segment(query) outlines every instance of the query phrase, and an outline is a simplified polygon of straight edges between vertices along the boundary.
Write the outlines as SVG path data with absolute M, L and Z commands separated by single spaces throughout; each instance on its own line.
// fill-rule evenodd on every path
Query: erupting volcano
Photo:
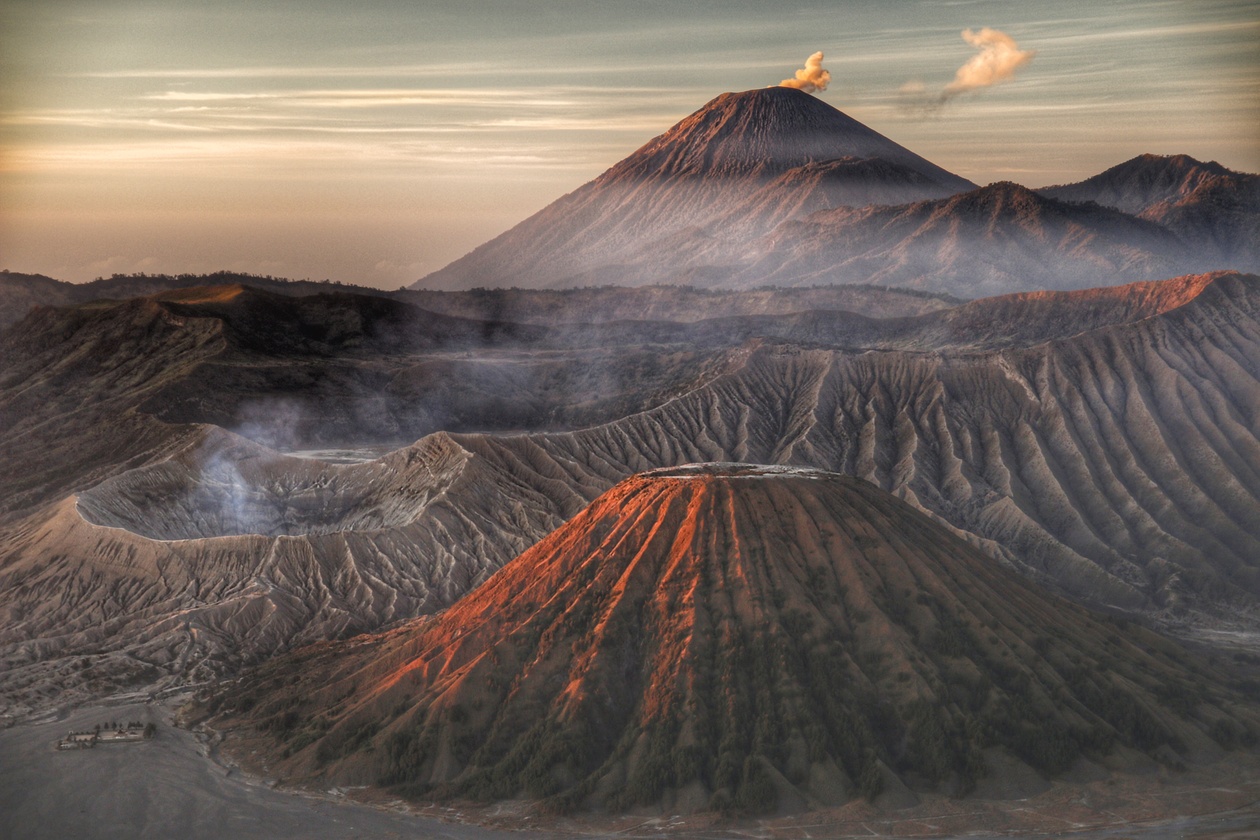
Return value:
M 947 196 L 973 188 L 974 184 L 926 160 L 820 100 L 799 90 L 778 87 L 722 94 L 591 181 L 453 263 L 418 282 L 416 288 L 465 288 L 488 285 L 569 286 L 610 283 L 628 285 L 676 279 L 678 271 L 691 267 L 698 273 L 689 279 L 703 285 L 714 262 L 729 262 L 754 238 L 768 233 L 780 222 L 820 208 L 874 204 L 897 204 Z

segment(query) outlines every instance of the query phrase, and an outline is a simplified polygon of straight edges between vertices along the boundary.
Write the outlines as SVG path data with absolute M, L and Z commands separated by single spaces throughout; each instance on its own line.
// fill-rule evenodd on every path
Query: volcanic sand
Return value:
M 503 831 L 451 823 L 340 801 L 334 796 L 299 795 L 269 788 L 264 780 L 244 776 L 239 770 L 214 762 L 212 750 L 191 732 L 171 726 L 171 711 L 163 706 L 138 704 L 113 707 L 83 707 L 58 720 L 12 727 L 0 732 L 0 840 L 36 840 L 40 838 L 177 838 L 181 840 L 302 838 L 308 840 L 354 837 L 421 837 L 448 840 L 495 840 L 509 837 L 525 840 L 542 834 Z M 100 745 L 91 750 L 57 751 L 52 746 L 70 730 L 91 729 L 97 723 L 137 720 L 159 725 L 155 739 L 141 743 Z
M 766 838 L 928 836 L 991 840 L 1016 834 L 975 825 L 962 835 L 949 835 L 950 820 L 903 811 L 871 819 L 834 820 L 813 812 L 789 822 L 721 828 L 691 828 L 676 820 L 629 817 L 614 824 L 572 821 L 543 833 L 481 827 L 348 802 L 343 796 L 298 794 L 269 788 L 266 782 L 217 763 L 211 750 L 193 733 L 171 726 L 171 710 L 159 705 L 137 705 L 83 707 L 64 717 L 0 730 L 0 840 L 39 840 L 43 838 L 173 838 L 189 840 L 229 837 L 239 840 L 286 838 L 424 837 L 439 840 L 529 840 L 559 833 L 595 837 Z M 1204 804 L 1218 796 L 1220 809 L 1197 817 L 1171 818 L 1159 813 L 1155 822 L 1116 822 L 1113 826 L 1070 832 L 1074 840 L 1116 840 L 1138 836 L 1147 840 L 1200 839 L 1242 840 L 1260 830 L 1260 801 L 1236 808 L 1248 796 L 1229 783 L 1229 768 L 1220 768 L 1219 786 L 1203 785 Z M 57 752 L 52 747 L 66 732 L 113 720 L 157 722 L 158 734 L 151 742 L 99 746 L 92 750 Z M 1025 813 L 1045 809 L 1049 801 L 1009 803 Z M 1020 836 L 1027 840 L 1066 836 L 1047 828 Z M 498 821 L 519 826 L 529 817 L 520 815 Z M 455 819 L 458 809 L 445 807 L 436 813 Z M 496 818 L 482 810 L 480 819 Z

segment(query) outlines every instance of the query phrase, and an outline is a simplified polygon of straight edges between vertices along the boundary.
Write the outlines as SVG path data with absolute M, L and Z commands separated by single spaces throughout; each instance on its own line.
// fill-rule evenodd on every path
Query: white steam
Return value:
M 808 93 L 826 90 L 831 78 L 831 73 L 822 67 L 824 56 L 822 50 L 813 54 L 807 59 L 803 68 L 796 70 L 794 78 L 782 80 L 778 86 L 798 89 Z
M 967 29 L 961 33 L 963 39 L 980 51 L 957 70 L 953 81 L 945 87 L 941 98 L 946 99 L 968 91 L 991 86 L 1012 79 L 1017 69 L 1031 61 L 1036 54 L 1036 50 L 1021 50 L 1013 39 L 1006 33 L 985 26 L 978 31 Z

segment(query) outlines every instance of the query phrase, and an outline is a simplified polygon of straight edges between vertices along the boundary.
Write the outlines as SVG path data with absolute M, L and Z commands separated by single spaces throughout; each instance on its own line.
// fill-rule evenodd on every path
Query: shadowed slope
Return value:
M 1166 227 L 1196 250 L 1214 255 L 1216 267 L 1255 271 L 1260 263 L 1260 175 L 1232 171 L 1213 161 L 1204 163 L 1185 155 L 1159 156 L 1147 154 L 1132 159 L 1078 183 L 1041 189 L 1040 194 L 1068 201 L 1089 201 L 1116 208 Z
M 217 700 L 269 733 L 285 773 L 348 784 L 376 783 L 420 797 L 534 798 L 554 808 L 792 811 L 887 793 L 904 801 L 910 788 L 965 794 L 999 762 L 1030 765 L 1046 775 L 1061 774 L 1084 754 L 1117 767 L 1149 764 L 1132 749 L 1172 762 L 1182 756 L 1215 757 L 1220 750 L 1206 734 L 1244 733 L 1252 716 L 1174 646 L 1138 628 L 1115 626 L 1029 586 L 899 500 L 862 481 L 815 470 L 719 464 L 661 470 L 626 479 L 441 616 L 384 636 L 305 653 L 268 665 Z
M 1214 161 L 1201 162 L 1186 155 L 1163 156 L 1143 154 L 1077 183 L 1045 187 L 1037 190 L 1040 194 L 1066 201 L 1082 202 L 1091 201 L 1101 205 L 1118 209 L 1135 216 L 1143 215 L 1160 204 L 1175 204 L 1186 199 L 1202 188 L 1220 179 L 1237 179 L 1241 182 L 1258 180 L 1257 176 L 1234 172 Z
M 976 297 L 1044 289 L 1082 289 L 1120 280 L 1156 279 L 1187 271 L 1225 267 L 1189 254 L 1187 246 L 1158 224 L 1103 207 L 1073 205 L 1042 196 L 1007 181 L 959 195 L 897 207 L 836 208 L 784 223 L 770 236 L 747 250 L 747 258 L 734 276 L 783 285 L 866 282 Z

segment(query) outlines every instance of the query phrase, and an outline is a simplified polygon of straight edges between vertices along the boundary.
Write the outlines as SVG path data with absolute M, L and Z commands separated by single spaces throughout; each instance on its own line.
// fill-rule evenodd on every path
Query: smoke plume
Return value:
M 794 78 L 782 80 L 778 86 L 798 89 L 808 93 L 826 90 L 832 75 L 827 70 L 822 68 L 822 63 L 824 56 L 823 51 L 817 51 L 807 59 L 803 68 L 796 70 Z
M 937 93 L 931 91 L 921 80 L 913 79 L 901 85 L 897 92 L 904 110 L 920 116 L 930 116 L 938 113 L 952 99 L 963 93 L 991 86 L 1012 79 L 1017 69 L 1030 62 L 1036 54 L 1036 50 L 1021 50 L 1013 39 L 1005 33 L 987 26 L 977 31 L 966 29 L 961 34 L 962 38 L 980 51 L 956 71 L 954 80 Z
M 998 30 L 985 27 L 977 31 L 966 29 L 961 34 L 964 40 L 980 51 L 956 71 L 954 80 L 946 86 L 942 94 L 942 101 L 970 90 L 991 86 L 1013 78 L 1016 70 L 1030 61 L 1037 53 L 1032 50 L 1020 50 L 1013 38 Z

